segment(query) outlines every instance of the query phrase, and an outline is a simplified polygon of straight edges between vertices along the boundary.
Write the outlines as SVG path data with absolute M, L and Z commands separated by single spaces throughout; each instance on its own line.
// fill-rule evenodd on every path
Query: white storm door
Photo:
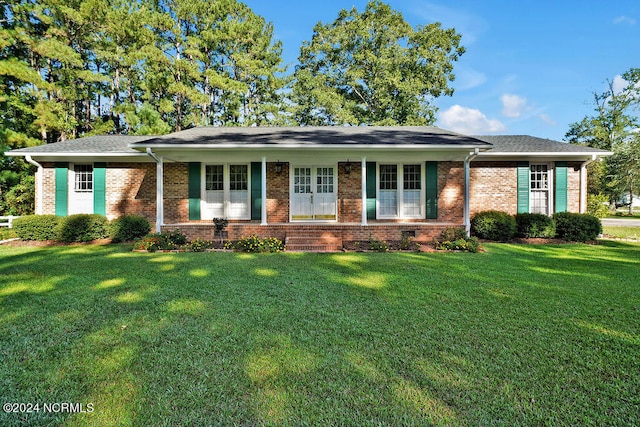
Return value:
M 250 219 L 251 214 L 250 209 L 249 178 L 248 165 L 229 165 L 229 202 L 228 217 L 236 219 Z
M 71 173 L 72 176 L 69 182 L 68 215 L 79 214 L 92 214 L 94 206 L 93 179 L 93 165 L 87 164 L 75 164 Z
M 314 219 L 319 220 L 336 220 L 337 203 L 334 167 L 316 167 L 314 171 L 315 173 L 316 191 L 312 198 L 312 203 Z
M 225 217 L 224 206 L 224 165 L 206 165 L 205 170 L 205 188 L 204 197 L 201 203 L 202 215 L 202 219 L 209 219 Z
M 293 181 L 291 199 L 291 218 L 293 221 L 298 220 L 313 220 L 312 201 L 313 194 L 312 191 L 312 184 L 311 167 L 293 167 Z

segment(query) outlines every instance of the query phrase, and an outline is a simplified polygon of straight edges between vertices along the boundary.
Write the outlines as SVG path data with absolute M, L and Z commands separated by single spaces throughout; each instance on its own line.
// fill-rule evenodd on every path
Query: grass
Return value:
M 625 239 L 640 240 L 640 227 L 614 226 L 603 226 L 603 234 L 608 237 L 621 239 Z
M 66 402 L 91 404 L 93 413 L 0 413 L 0 425 L 133 425 L 640 425 L 640 282 L 640 243 L 610 242 L 601 245 L 526 246 L 488 243 L 486 253 L 370 253 L 249 255 L 233 253 L 134 254 L 119 245 L 34 248 L 0 248 L 0 392 L 3 402 Z

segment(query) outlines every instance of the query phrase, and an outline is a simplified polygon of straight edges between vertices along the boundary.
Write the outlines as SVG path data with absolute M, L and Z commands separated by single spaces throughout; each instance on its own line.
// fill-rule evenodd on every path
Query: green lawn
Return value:
M 143 254 L 127 252 L 126 245 L 36 248 L 0 248 L 0 395 L 5 402 L 39 403 L 42 411 L 28 414 L 0 413 L 0 425 L 346 425 L 640 425 L 640 243 L 611 242 L 598 245 L 531 246 L 487 244 L 485 253 L 370 253 L 249 255 L 232 253 Z M 42 404 L 57 402 L 82 403 L 91 413 L 43 413 Z
M 640 227 L 611 226 L 603 226 L 603 233 L 605 236 L 613 238 L 626 239 L 640 240 Z

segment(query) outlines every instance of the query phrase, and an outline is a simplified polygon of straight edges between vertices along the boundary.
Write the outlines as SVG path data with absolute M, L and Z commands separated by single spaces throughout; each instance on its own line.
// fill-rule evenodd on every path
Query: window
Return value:
M 74 165 L 74 188 L 75 192 L 93 192 L 93 165 Z
M 420 164 L 411 164 L 403 165 L 391 164 L 385 165 L 383 164 L 379 166 L 378 207 L 378 216 L 381 218 L 420 218 L 424 216 L 423 169 Z
M 317 188 L 316 192 L 319 194 L 328 193 L 334 193 L 334 173 L 332 167 L 318 167 L 316 173 Z
M 544 164 L 532 164 L 530 167 L 530 212 L 533 213 L 549 214 L 549 191 L 550 185 L 549 178 L 550 178 L 548 165 Z
M 206 165 L 206 191 L 224 191 L 223 176 L 223 165 Z
M 219 164 L 215 165 L 205 165 L 204 184 L 204 193 L 201 201 L 202 219 L 209 219 L 217 217 L 225 217 L 235 219 L 250 219 L 249 165 L 245 164 L 237 165 L 238 164 L 228 165 Z
M 380 165 L 379 176 L 379 217 L 396 217 L 398 213 L 397 209 L 398 195 L 398 184 L 397 165 Z

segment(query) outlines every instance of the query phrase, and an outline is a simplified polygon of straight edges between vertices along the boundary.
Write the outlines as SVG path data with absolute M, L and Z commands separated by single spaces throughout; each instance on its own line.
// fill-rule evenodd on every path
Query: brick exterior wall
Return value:
M 567 207 L 568 211 L 573 212 L 580 212 L 580 191 L 581 185 L 580 176 L 581 162 L 569 162 L 567 166 L 567 186 L 568 190 L 567 199 Z
M 362 169 L 360 163 L 351 163 L 351 170 L 349 174 L 346 173 L 346 162 L 339 162 L 338 166 L 338 221 L 341 223 L 360 223 L 362 219 Z
M 42 214 L 47 214 L 51 215 L 55 214 L 55 163 L 42 163 L 43 170 L 42 173 Z M 36 187 L 36 191 L 38 191 L 38 187 Z M 36 201 L 38 198 L 36 195 Z
M 470 210 L 471 216 L 478 212 L 488 210 L 496 210 L 513 214 L 517 214 L 517 162 L 471 162 L 470 175 Z
M 156 163 L 107 163 L 106 180 L 107 185 L 106 198 L 106 213 L 108 218 L 112 219 L 129 214 L 142 215 L 155 224 L 156 212 Z
M 464 169 L 462 162 L 442 162 L 438 163 L 438 218 L 431 220 L 369 220 L 367 228 L 360 226 L 361 214 L 362 181 L 360 163 L 352 163 L 351 173 L 345 173 L 346 162 L 338 162 L 338 223 L 310 225 L 306 224 L 288 224 L 290 208 L 289 199 L 289 163 L 282 163 L 281 173 L 275 173 L 276 162 L 267 162 L 267 198 L 266 202 L 268 226 L 261 226 L 259 221 L 232 221 L 228 228 L 230 240 L 253 234 L 268 237 L 286 238 L 287 232 L 326 229 L 339 233 L 343 240 L 365 240 L 371 237 L 386 240 L 399 240 L 403 231 L 412 231 L 418 241 L 432 240 L 446 226 L 461 225 L 463 221 Z M 106 202 L 106 215 L 111 219 L 127 214 L 136 214 L 144 216 L 154 225 L 156 212 L 156 163 L 107 163 L 106 178 L 107 183 Z M 470 215 L 479 211 L 493 209 L 515 214 L 517 210 L 517 162 L 471 162 Z M 164 163 L 164 204 L 166 228 L 172 229 L 178 227 L 191 238 L 213 239 L 213 226 L 210 221 L 188 221 L 188 163 Z M 55 214 L 55 163 L 42 163 L 42 214 Z M 578 212 L 580 208 L 580 162 L 571 162 L 567 166 L 568 192 L 568 210 Z
M 281 173 L 276 172 L 276 162 L 267 162 L 267 201 L 266 205 L 267 209 L 267 223 L 285 223 L 289 222 L 289 211 L 290 207 L 289 198 L 289 173 L 290 163 L 281 163 Z

